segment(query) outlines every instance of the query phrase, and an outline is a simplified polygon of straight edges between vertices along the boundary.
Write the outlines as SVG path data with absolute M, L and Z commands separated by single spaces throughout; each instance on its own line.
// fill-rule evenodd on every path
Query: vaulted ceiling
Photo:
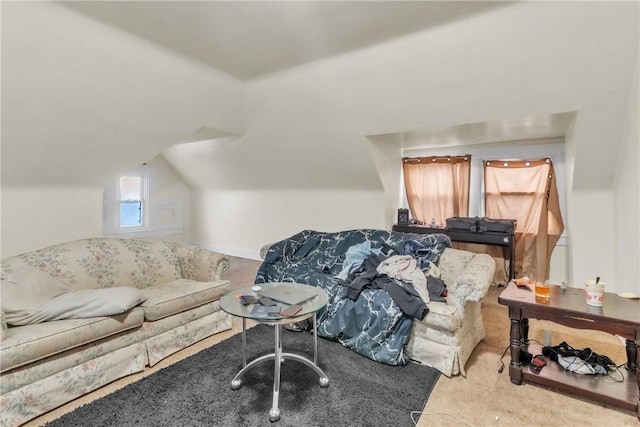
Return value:
M 221 70 L 240 80 L 246 81 L 309 62 L 342 54 L 415 32 L 440 26 L 500 7 L 506 7 L 515 2 L 493 1 L 293 1 L 252 1 L 222 2 L 212 1 L 130 2 L 100 2 L 66 2 L 62 4 L 91 18 L 141 37 L 170 50 Z M 437 128 L 412 129 L 393 136 L 403 139 L 405 147 L 424 146 L 458 145 L 527 139 L 531 140 L 564 137 L 573 113 L 562 115 L 546 114 L 506 119 L 490 123 L 460 124 Z
M 615 166 L 616 149 L 599 152 L 600 142 L 618 140 L 632 72 L 637 56 L 637 4 L 618 2 L 614 8 L 594 2 L 324 1 L 309 2 L 269 1 L 107 1 L 43 2 L 2 2 L 2 185 L 101 185 L 180 142 L 195 142 L 240 134 L 239 143 L 205 147 L 209 157 L 197 156 L 203 170 L 231 177 L 240 174 L 234 185 L 280 188 L 297 183 L 301 188 L 370 185 L 373 166 L 363 153 L 367 136 L 392 135 L 390 141 L 402 140 L 403 146 L 463 144 L 563 136 L 575 116 L 588 126 L 578 135 L 582 145 L 577 170 L 585 184 L 610 184 Z M 295 156 L 305 182 L 280 174 L 285 156 Z M 256 171 L 269 158 L 271 182 L 264 173 L 251 182 L 237 166 L 241 160 L 245 168 Z M 593 165 L 605 157 L 610 167 L 599 175 L 593 173 Z M 224 183 L 219 177 L 207 175 L 204 181 Z
M 212 66 L 242 80 L 247 80 L 304 63 L 340 54 L 414 32 L 446 24 L 452 21 L 500 7 L 508 6 L 509 2 L 497 1 L 252 1 L 170 1 L 166 2 L 132 1 L 61 2 L 65 6 L 110 25 L 140 36 L 164 47 Z

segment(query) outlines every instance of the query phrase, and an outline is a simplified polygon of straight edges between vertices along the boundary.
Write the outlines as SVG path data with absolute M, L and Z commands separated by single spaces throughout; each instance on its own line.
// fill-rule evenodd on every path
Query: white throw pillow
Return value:
M 24 325 L 52 320 L 109 316 L 122 313 L 147 300 L 139 289 L 131 287 L 119 287 L 79 290 L 72 290 L 44 272 L 34 269 L 39 272 L 30 271 L 10 275 L 9 280 L 2 280 L 2 309 L 5 314 L 7 323 L 11 325 Z
M 0 286 L 0 295 L 1 307 L 7 317 L 16 311 L 27 310 L 41 305 L 53 298 L 72 290 L 56 278 L 37 268 L 29 266 L 24 266 L 11 273 L 6 274 L 6 279 L 3 279 Z

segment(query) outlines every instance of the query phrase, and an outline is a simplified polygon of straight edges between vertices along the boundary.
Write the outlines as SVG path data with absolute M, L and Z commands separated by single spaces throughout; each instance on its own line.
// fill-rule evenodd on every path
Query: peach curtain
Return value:
M 463 156 L 440 156 L 409 158 L 403 158 L 403 170 L 406 193 L 412 218 L 428 224 L 433 220 L 438 224 L 445 224 L 447 218 L 454 216 L 468 216 L 470 170 L 471 154 Z
M 532 279 L 540 281 L 548 279 L 551 254 L 564 228 L 560 207 L 553 164 L 550 158 L 532 161 L 510 161 L 498 160 L 484 161 L 485 213 L 488 218 L 517 219 L 515 253 L 515 271 L 516 277 L 528 276 Z

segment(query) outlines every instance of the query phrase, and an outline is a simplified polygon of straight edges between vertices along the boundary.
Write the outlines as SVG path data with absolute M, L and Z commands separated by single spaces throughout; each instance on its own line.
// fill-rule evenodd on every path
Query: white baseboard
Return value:
M 198 243 L 191 243 L 202 248 L 232 256 L 256 260 L 262 260 L 260 256 L 260 250 L 251 250 L 235 248 L 225 247 L 217 245 L 210 245 Z

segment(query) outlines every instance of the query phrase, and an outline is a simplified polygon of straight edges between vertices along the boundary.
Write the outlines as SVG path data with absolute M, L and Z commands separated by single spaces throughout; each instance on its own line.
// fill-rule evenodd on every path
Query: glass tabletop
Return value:
M 256 296 L 258 295 L 252 289 L 252 285 L 231 291 L 220 299 L 220 308 L 224 311 L 234 316 L 255 320 L 261 322 L 275 322 L 279 321 L 294 322 L 306 318 L 325 307 L 328 301 L 327 294 L 321 289 L 310 285 L 288 282 L 258 283 L 262 290 L 272 287 L 276 287 L 283 286 L 288 287 L 309 289 L 315 291 L 315 296 L 299 304 L 303 308 L 293 316 L 283 316 L 276 312 L 269 314 L 256 314 L 254 308 L 261 305 L 259 302 L 243 305 L 239 296 L 245 294 Z M 290 305 L 275 301 L 281 310 L 286 308 Z

